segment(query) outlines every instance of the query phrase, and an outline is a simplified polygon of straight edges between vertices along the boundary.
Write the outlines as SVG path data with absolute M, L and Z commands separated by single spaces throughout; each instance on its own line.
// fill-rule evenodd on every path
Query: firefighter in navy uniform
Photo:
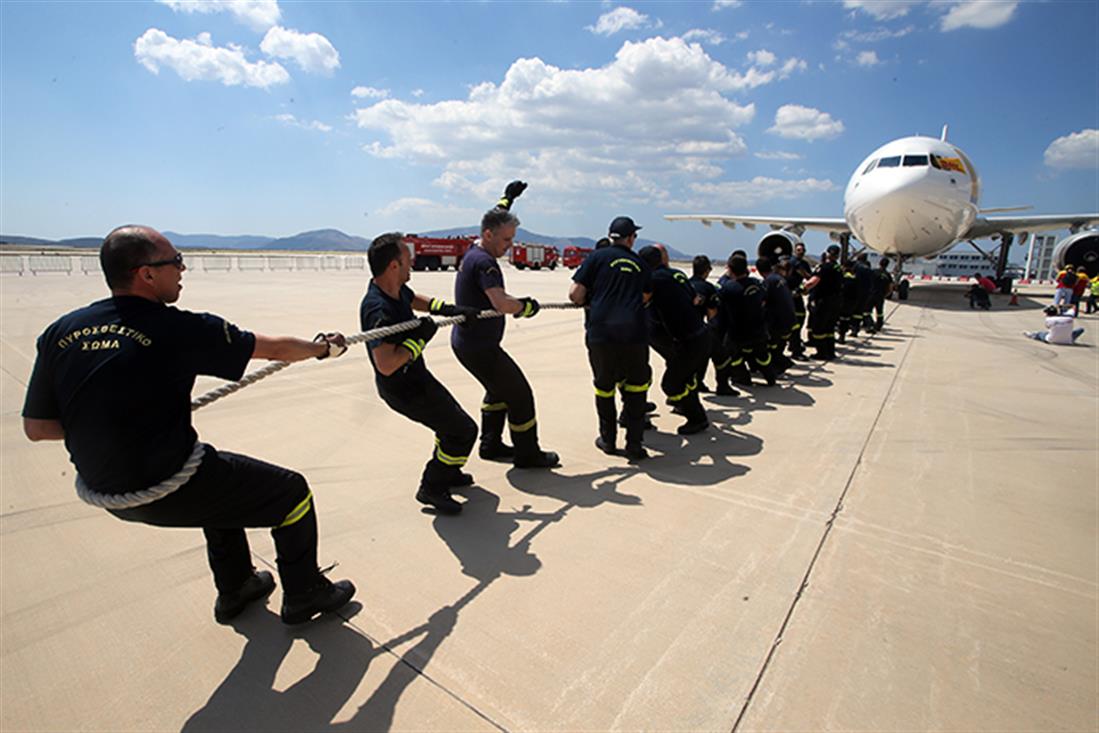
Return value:
M 843 302 L 843 274 L 838 265 L 840 249 L 838 245 L 830 245 L 822 257 L 821 261 L 803 287 L 809 295 L 809 331 L 810 343 L 815 349 L 814 358 L 825 360 L 836 359 L 835 344 L 835 332 Z
M 851 326 L 851 333 L 855 337 L 861 328 L 871 331 L 873 323 L 870 316 L 871 302 L 873 295 L 874 275 L 869 265 L 869 258 L 864 251 L 855 258 L 853 271 L 855 276 L 858 303 L 855 318 Z
M 661 388 L 673 410 L 686 418 L 686 422 L 677 428 L 677 433 L 684 435 L 693 434 L 707 429 L 709 422 L 698 395 L 698 372 L 703 370 L 710 355 L 710 331 L 694 303 L 696 295 L 685 274 L 664 264 L 660 249 L 649 245 L 639 252 L 639 257 L 652 269 L 652 296 L 649 302 L 649 311 L 655 327 L 662 332 L 664 342 L 670 345 L 667 355 L 662 352 L 666 363 Z
M 417 501 L 432 506 L 441 514 L 458 514 L 463 506 L 451 497 L 451 488 L 473 484 L 473 478 L 460 470 L 466 463 L 477 436 L 477 426 L 449 392 L 427 369 L 423 356 L 426 345 L 436 333 L 438 327 L 430 316 L 424 316 L 415 329 L 370 341 L 367 345 L 368 356 L 375 373 L 378 392 L 387 405 L 400 414 L 431 429 L 435 435 L 435 448 L 424 469 L 416 496 Z M 360 323 L 363 331 L 413 320 L 413 311 L 430 312 L 432 300 L 415 293 L 406 284 L 410 278 L 411 255 L 399 232 L 382 234 L 371 242 L 367 255 L 373 277 L 360 306 Z M 453 306 L 441 310 L 437 305 L 436 312 L 446 315 L 474 315 L 478 309 Z
M 759 371 L 769 385 L 776 385 L 776 375 L 768 345 L 768 337 L 764 309 L 764 290 L 761 282 L 749 275 L 747 258 L 734 255 L 727 262 L 727 278 L 719 293 L 723 335 L 732 360 L 733 379 L 734 383 L 752 386 L 749 365 Z
M 883 256 L 879 262 L 879 266 L 873 273 L 870 307 L 868 311 L 868 318 L 874 313 L 873 325 L 871 330 L 876 333 L 884 327 L 884 303 L 891 293 L 893 286 L 893 276 L 887 271 L 891 261 Z
M 806 305 L 803 293 L 803 285 L 811 276 L 811 269 L 805 258 L 805 245 L 799 241 L 794 247 L 794 252 L 789 261 L 786 277 L 787 285 L 794 302 L 795 322 L 791 328 L 789 335 L 789 348 L 791 359 L 805 359 L 804 346 L 801 333 L 806 321 Z
M 711 351 L 710 358 L 715 370 L 715 394 L 722 396 L 734 396 L 740 393 L 729 384 L 730 375 L 729 371 L 730 357 L 725 349 L 718 327 L 717 311 L 719 306 L 718 287 L 708 280 L 712 267 L 710 259 L 704 255 L 697 255 L 692 262 L 693 276 L 688 280 L 696 294 L 695 304 L 700 314 L 705 320 L 711 335 Z M 699 392 L 704 393 L 710 391 L 704 383 L 706 362 L 699 369 L 698 378 Z
M 572 303 L 590 306 L 585 339 L 593 375 L 599 430 L 596 446 L 608 454 L 617 454 L 617 431 L 614 389 L 620 389 L 627 419 L 625 455 L 633 462 L 649 457 L 643 446 L 647 389 L 652 381 L 648 357 L 648 322 L 645 304 L 651 296 L 651 271 L 632 250 L 640 228 L 629 217 L 618 217 L 612 221 L 608 231 L 612 246 L 592 251 L 574 274 L 568 297 Z
M 772 367 L 777 374 L 782 374 L 794 363 L 785 356 L 786 341 L 795 322 L 794 302 L 787 286 L 784 274 L 773 270 L 770 259 L 766 257 L 759 257 L 756 264 L 757 274 L 763 279 L 765 319 L 768 333 L 768 346 L 772 360 Z
M 842 265 L 841 270 L 843 278 L 842 287 L 842 305 L 836 328 L 838 343 L 845 343 L 847 333 L 851 332 L 853 336 L 857 332 L 859 292 L 857 279 L 854 272 L 854 262 L 850 260 Z
M 458 360 L 485 388 L 481 412 L 480 458 L 488 460 L 510 460 L 519 468 L 544 468 L 560 465 L 557 453 L 540 450 L 533 392 L 522 370 L 501 346 L 505 325 L 505 318 L 492 318 L 473 321 L 451 331 L 451 345 Z M 480 244 L 470 249 L 463 258 L 455 283 L 455 302 L 459 306 L 475 310 L 493 310 L 519 318 L 534 317 L 539 311 L 539 303 L 530 297 L 516 298 L 505 292 L 503 276 L 497 260 L 505 255 L 512 245 L 519 221 L 510 211 L 511 205 L 528 185 L 520 181 L 512 181 L 495 208 L 482 217 Z M 502 437 L 506 420 L 514 446 L 503 444 Z M 446 304 L 433 302 L 431 311 L 441 313 L 449 312 Z
M 254 568 L 244 527 L 270 527 L 284 593 L 280 618 L 290 625 L 304 622 L 321 612 L 337 610 L 351 600 L 356 588 L 348 581 L 330 582 L 317 568 L 317 517 L 307 481 L 299 473 L 242 455 L 221 451 L 199 441 L 191 421 L 191 391 L 198 373 L 238 381 L 251 358 L 292 361 L 340 355 L 347 348 L 341 334 L 320 334 L 313 342 L 287 337 L 274 338 L 242 331 L 216 315 L 184 311 L 168 306 L 179 299 L 184 262 L 181 255 L 162 234 L 146 226 L 119 226 L 103 240 L 99 259 L 112 296 L 61 317 L 42 333 L 23 411 L 25 434 L 32 440 L 63 440 L 77 471 L 80 497 L 122 519 L 156 526 L 204 528 L 208 560 L 218 593 L 214 611 L 216 621 L 227 624 L 252 602 L 267 597 L 276 586 L 271 574 Z M 185 475 L 198 462 L 189 480 Z

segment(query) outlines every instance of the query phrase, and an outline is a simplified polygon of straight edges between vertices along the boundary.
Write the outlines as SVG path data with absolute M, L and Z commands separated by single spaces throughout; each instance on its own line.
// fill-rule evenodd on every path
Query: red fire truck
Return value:
M 444 270 L 449 266 L 453 266 L 456 271 L 460 265 L 462 258 L 473 245 L 474 241 L 473 236 L 436 238 L 424 237 L 413 234 L 407 234 L 403 241 L 408 246 L 413 257 L 413 269 L 418 271 L 429 270 Z
M 593 249 L 569 245 L 563 249 L 562 259 L 562 263 L 566 268 L 573 269 L 577 268 Z
M 556 268 L 558 261 L 558 252 L 556 247 L 551 245 L 543 245 L 516 243 L 511 247 L 509 255 L 509 262 L 518 269 L 522 270 L 528 267 L 535 270 L 546 268 L 552 270 Z

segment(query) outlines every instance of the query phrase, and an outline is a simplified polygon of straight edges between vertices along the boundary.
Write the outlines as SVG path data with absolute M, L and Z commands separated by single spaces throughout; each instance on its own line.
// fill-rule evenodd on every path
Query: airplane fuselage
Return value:
M 892 141 L 880 147 L 863 160 L 848 182 L 844 198 L 844 218 L 858 241 L 883 254 L 922 257 L 932 256 L 947 249 L 962 237 L 977 217 L 981 181 L 969 158 L 956 146 L 934 138 L 915 136 Z

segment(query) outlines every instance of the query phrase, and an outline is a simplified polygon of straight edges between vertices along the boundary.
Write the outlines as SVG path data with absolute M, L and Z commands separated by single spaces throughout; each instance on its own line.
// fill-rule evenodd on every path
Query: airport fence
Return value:
M 185 261 L 189 270 L 204 272 L 302 272 L 367 271 L 366 258 L 362 255 L 302 254 L 286 255 L 236 254 L 208 254 L 194 255 L 185 253 Z M 0 274 L 9 275 L 94 274 L 98 275 L 101 271 L 98 256 L 64 254 L 60 253 L 0 253 Z

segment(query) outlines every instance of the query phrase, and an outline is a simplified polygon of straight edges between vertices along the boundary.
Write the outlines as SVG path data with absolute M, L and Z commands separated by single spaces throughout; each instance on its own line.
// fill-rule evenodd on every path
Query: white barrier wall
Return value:
M 366 257 L 361 255 L 300 254 L 290 255 L 261 255 L 257 254 L 237 255 L 189 255 L 184 253 L 187 269 L 208 272 L 306 271 L 310 272 L 350 270 L 366 271 Z M 62 254 L 58 253 L 34 254 L 0 253 L 0 274 L 25 275 L 61 274 L 92 274 L 97 275 L 101 273 L 98 256 Z

